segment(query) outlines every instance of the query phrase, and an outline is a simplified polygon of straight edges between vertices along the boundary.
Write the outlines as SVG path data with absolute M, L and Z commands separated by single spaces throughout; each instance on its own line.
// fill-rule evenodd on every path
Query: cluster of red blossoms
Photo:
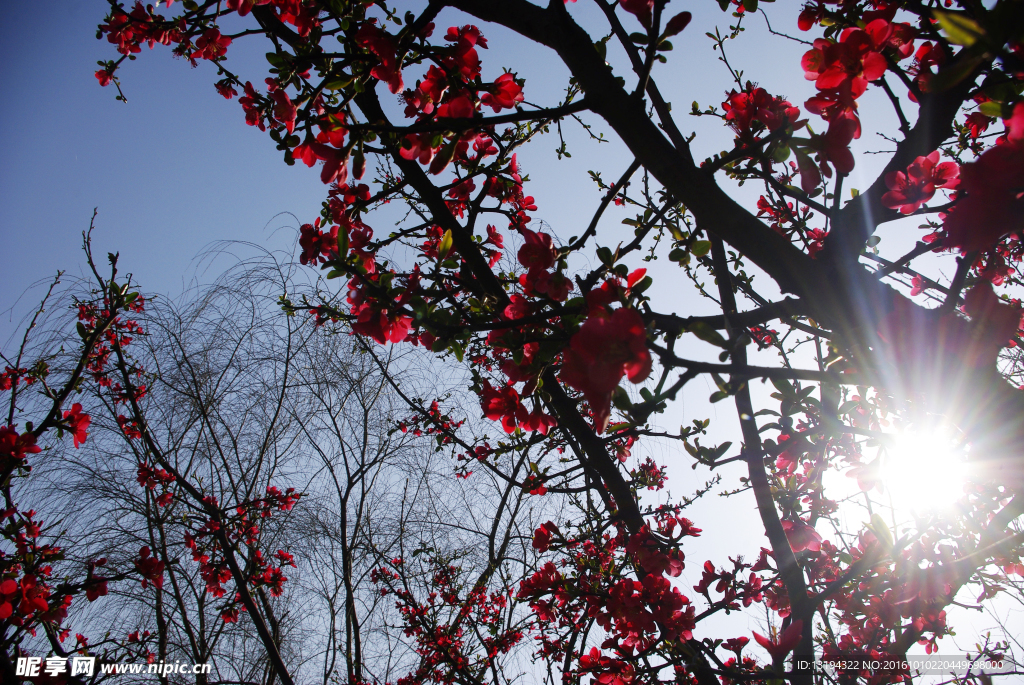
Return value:
M 757 134 L 766 129 L 770 132 L 774 132 L 785 126 L 791 127 L 795 130 L 801 128 L 807 122 L 799 121 L 800 109 L 786 100 L 770 94 L 763 88 L 749 85 L 746 91 L 740 92 L 733 90 L 729 93 L 726 101 L 722 103 L 726 122 L 736 132 L 739 139 L 745 143 L 758 142 Z
M 228 511 L 219 511 L 218 516 L 208 518 L 202 526 L 185 535 L 184 543 L 192 552 L 193 560 L 200 565 L 200 574 L 206 584 L 206 592 L 216 598 L 222 598 L 227 591 L 223 585 L 232 579 L 232 573 L 222 547 L 223 539 L 231 544 L 244 543 L 250 550 L 250 564 L 246 571 L 248 584 L 255 588 L 266 587 L 274 597 L 283 594 L 283 585 L 287 580 L 283 572 L 285 566 L 295 566 L 293 556 L 282 549 L 275 552 L 276 565 L 272 565 L 259 548 L 261 533 L 261 521 L 272 516 L 275 511 L 290 511 L 302 495 L 291 488 L 281 491 L 278 487 L 269 486 L 264 497 L 243 503 Z M 226 622 L 237 622 L 240 610 L 245 610 L 238 592 L 221 610 L 221 618 Z M 205 503 L 208 508 L 219 508 L 214 497 L 207 497 Z
M 610 312 L 604 305 L 593 302 L 589 316 L 576 334 L 571 338 L 569 347 L 564 354 L 561 377 L 567 384 L 583 393 L 589 403 L 597 429 L 602 432 L 609 421 L 611 396 L 624 375 L 632 382 L 638 383 L 646 379 L 651 370 L 653 360 L 647 345 L 647 331 L 643 320 L 635 310 L 623 307 Z M 608 292 L 592 290 L 591 295 Z M 588 297 L 588 302 L 599 299 Z
M 806 151 L 816 153 L 818 163 L 814 166 L 806 154 L 797 154 L 803 190 L 809 192 L 820 184 L 822 174 L 831 178 L 832 166 L 839 174 L 848 175 L 854 167 L 854 158 L 848 147 L 852 140 L 861 136 L 861 126 L 857 111 L 857 100 L 866 90 L 869 83 L 882 77 L 887 69 L 887 57 L 898 62 L 913 54 L 913 39 L 917 32 L 909 24 L 892 22 L 898 7 L 893 3 L 873 12 L 865 12 L 865 27 L 843 29 L 838 41 L 821 38 L 815 40 L 812 49 L 804 54 L 802 64 L 806 79 L 814 81 L 819 93 L 805 102 L 806 110 L 819 115 L 830 124 L 825 133 L 812 136 Z M 823 6 L 806 9 L 801 15 L 800 28 L 808 31 L 824 14 Z
M 413 672 L 397 681 L 398 685 L 411 685 L 428 682 L 450 685 L 460 681 L 460 674 L 470 671 L 487 671 L 498 656 L 506 654 L 523 639 L 523 631 L 508 622 L 509 594 L 502 592 L 490 592 L 481 584 L 474 585 L 463 594 L 464 579 L 459 568 L 432 555 L 428 563 L 430 591 L 424 601 L 419 599 L 402 583 L 405 561 L 396 557 L 390 565 L 373 569 L 370 580 L 378 585 L 382 596 L 392 595 L 405 625 L 405 636 L 415 638 L 415 648 L 420 657 L 419 664 Z M 478 645 L 483 653 L 476 657 L 473 647 Z
M 967 196 L 958 199 L 955 206 L 948 211 L 943 225 L 947 234 L 944 246 L 961 249 L 966 251 L 990 248 L 1002 237 L 1012 233 L 1019 234 L 1024 227 L 1024 200 L 1021 196 L 1021 189 L 1024 185 L 1024 102 L 1015 104 L 1011 118 L 1006 121 L 1007 132 L 997 145 L 987 150 L 974 161 L 961 167 L 958 194 L 963 193 Z
M 520 585 L 519 597 L 529 602 L 537 617 L 541 655 L 563 657 L 567 642 L 558 636 L 566 630 L 572 630 L 583 617 L 593 617 L 609 636 L 601 648 L 580 657 L 579 665 L 581 672 L 591 673 L 603 682 L 631 673 L 628 657 L 650 647 L 660 639 L 691 639 L 695 621 L 695 609 L 666 576 L 677 577 L 683 570 L 683 557 L 678 547 L 665 545 L 667 541 L 687 535 L 699 537 L 700 531 L 687 520 L 666 511 L 658 515 L 657 532 L 646 526 L 632 536 L 620 528 L 616 535 L 603 534 L 600 544 L 585 537 L 567 539 L 553 522 L 544 523 L 534 534 L 533 546 L 543 553 L 554 548 L 564 554 L 561 565 L 569 570 L 567 575 L 549 561 Z M 624 578 L 613 570 L 624 563 L 635 567 L 638 579 Z M 617 656 L 608 658 L 602 654 L 603 649 L 612 649 Z
M 954 162 L 939 162 L 939 152 L 935 151 L 926 156 L 919 157 L 904 171 L 894 171 L 886 175 L 885 181 L 889 191 L 882 196 L 882 204 L 893 209 L 897 209 L 903 214 L 911 214 L 916 211 L 926 202 L 931 199 L 938 188 L 955 189 L 959 182 L 959 166 Z

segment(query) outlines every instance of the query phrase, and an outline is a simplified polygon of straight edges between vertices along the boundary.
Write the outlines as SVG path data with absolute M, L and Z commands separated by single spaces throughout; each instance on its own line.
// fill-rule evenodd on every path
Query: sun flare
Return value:
M 916 512 L 937 511 L 950 507 L 963 493 L 963 488 L 968 476 L 965 446 L 957 443 L 947 431 L 938 428 L 933 430 L 909 430 L 898 434 L 886 451 L 883 463 L 883 481 L 895 508 Z

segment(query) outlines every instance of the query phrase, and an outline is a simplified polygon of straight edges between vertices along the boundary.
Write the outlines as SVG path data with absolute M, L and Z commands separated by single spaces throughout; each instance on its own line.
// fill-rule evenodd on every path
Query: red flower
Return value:
M 635 15 L 642 25 L 646 27 L 651 27 L 653 16 L 654 0 L 620 0 L 620 6 L 626 11 Z
M 295 122 L 297 113 L 297 109 L 288 96 L 284 89 L 275 89 L 271 95 L 275 103 L 273 111 L 275 118 L 285 126 L 289 134 L 293 133 L 295 126 Z
M 480 61 L 479 56 L 475 48 L 478 44 L 482 48 L 487 48 L 487 42 L 477 26 L 466 25 L 462 27 L 450 27 L 445 37 L 446 41 L 456 43 L 452 47 L 452 56 L 444 60 L 445 65 L 452 71 L 460 75 L 467 81 L 473 81 L 480 73 Z
M 87 414 L 81 414 L 82 407 L 80 403 L 75 403 L 70 410 L 65 411 L 63 416 L 67 423 L 69 431 L 72 433 L 75 447 L 79 448 L 81 444 L 85 442 L 87 438 L 87 429 L 91 422 L 91 417 Z
M 227 79 L 216 82 L 215 87 L 218 93 L 226 99 L 230 100 L 237 95 L 237 91 L 233 88 L 231 82 Z
M 959 192 L 967 193 L 946 216 L 944 224 L 947 234 L 944 246 L 960 248 L 966 251 L 986 249 L 1007 234 L 1020 231 L 1024 226 L 1024 199 L 1021 192 L 1024 187 L 1024 103 L 1017 103 L 1008 130 L 1007 141 L 988 150 L 975 161 L 961 167 Z
M 462 93 L 448 100 L 437 108 L 436 116 L 439 118 L 472 118 L 476 112 L 476 106 L 470 96 L 466 93 Z
M 802 630 L 802 620 L 794 620 L 781 634 L 776 640 L 772 640 L 753 631 L 754 639 L 771 654 L 774 663 L 779 661 L 787 656 L 796 646 L 799 642 Z
M 253 6 L 263 5 L 268 4 L 272 0 L 226 0 L 226 4 L 228 8 L 235 11 L 241 16 L 245 16 L 249 14 Z
M 20 435 L 13 426 L 1 426 L 0 431 L 0 473 L 18 467 L 24 460 L 26 454 L 40 453 L 41 448 L 35 444 L 36 437 L 31 433 Z
M 971 138 L 976 139 L 980 135 L 985 132 L 993 119 L 980 112 L 973 112 L 966 117 L 965 125 L 970 131 Z
M 296 150 L 303 149 L 302 158 L 309 166 L 313 166 L 307 159 L 307 149 L 318 159 L 323 160 L 324 164 L 321 173 L 321 181 L 325 184 L 335 183 L 344 184 L 348 176 L 347 163 L 347 158 L 342 151 L 318 141 L 310 141 L 304 147 L 297 145 Z
M 521 295 L 517 294 L 513 294 L 510 299 L 511 303 L 505 308 L 504 313 L 505 317 L 512 320 L 522 318 L 528 315 L 531 309 L 529 301 Z
M 315 224 L 305 224 L 300 227 L 299 244 L 302 250 L 300 257 L 300 264 L 315 264 L 337 256 L 339 226 L 332 226 L 329 232 L 325 233 Z
M 738 659 L 744 647 L 748 644 L 749 640 L 750 639 L 745 636 L 740 637 L 727 640 L 723 643 L 723 647 L 728 650 L 736 653 Z
M 242 107 L 245 114 L 247 125 L 259 127 L 261 131 L 265 130 L 265 126 L 259 104 L 259 95 L 253 86 L 251 82 L 246 82 L 244 89 L 245 95 L 239 98 L 239 103 Z
M 493 244 L 495 248 L 502 249 L 504 246 L 502 234 L 492 225 L 488 225 L 486 228 L 488 237 L 485 243 Z
M 814 552 L 818 552 L 821 548 L 822 538 L 813 527 L 801 520 L 796 521 L 784 520 L 781 523 L 794 553 L 798 553 L 807 550 Z
M 358 317 L 351 325 L 352 331 L 358 334 L 369 336 L 381 345 L 387 342 L 397 343 L 403 341 L 407 337 L 412 326 L 412 317 L 401 315 L 390 315 L 385 311 L 366 302 L 359 305 L 353 305 L 352 313 Z
M 540 552 L 546 551 L 550 548 L 551 535 L 554 534 L 560 536 L 561 534 L 557 526 L 553 522 L 548 521 L 536 529 L 532 545 L 536 549 Z
M 529 273 L 520 277 L 520 283 L 524 285 L 527 294 L 542 293 L 557 301 L 564 301 L 574 288 L 573 282 L 560 272 L 552 273 L 545 270 L 531 270 Z
M 919 87 L 923 91 L 927 91 L 930 78 L 934 75 L 931 71 L 931 66 L 941 66 L 945 63 L 947 56 L 944 50 L 940 45 L 931 43 L 931 41 L 924 41 L 918 49 L 915 55 L 915 64 L 913 68 L 917 73 L 916 81 Z M 909 92 L 909 98 L 913 101 L 917 102 L 913 92 Z
M 515 82 L 513 74 L 505 73 L 498 77 L 493 84 L 493 93 L 488 92 L 481 95 L 481 103 L 491 107 L 496 114 L 504 108 L 514 109 L 516 105 L 524 100 L 521 87 Z
M 379 62 L 371 70 L 371 75 L 379 80 L 387 82 L 390 92 L 397 94 L 402 90 L 403 86 L 402 74 L 397 61 L 397 46 L 392 36 L 370 23 L 365 23 L 355 35 L 356 43 L 367 49 L 378 58 Z
M 830 121 L 829 128 L 825 134 L 812 136 L 809 149 L 817 152 L 818 163 L 816 168 L 806 154 L 797 154 L 802 189 L 806 192 L 811 192 L 821 182 L 821 174 L 831 178 L 832 172 L 829 163 L 841 174 L 848 175 L 854 167 L 854 158 L 848 147 L 859 131 L 859 122 L 855 117 L 834 119 Z
M 741 138 L 750 138 L 754 134 L 766 128 L 770 131 L 775 131 L 785 123 L 791 126 L 797 123 L 801 110 L 784 99 L 770 95 L 764 88 L 755 88 L 748 92 L 731 91 L 723 107 L 726 113 L 725 119 Z
M 878 50 L 888 39 L 892 28 L 883 20 L 879 19 L 872 22 L 863 29 L 846 29 L 841 35 L 840 42 L 834 43 L 825 39 L 814 40 L 813 48 L 803 56 L 802 63 L 806 78 L 814 81 L 818 90 L 826 90 L 838 87 L 842 82 L 849 80 L 859 87 L 864 82 L 875 81 L 885 73 L 887 66 L 885 59 Z
M 621 660 L 602 656 L 598 648 L 594 647 L 588 654 L 580 657 L 579 662 L 581 671 L 590 672 L 595 676 L 594 681 L 595 685 L 627 685 L 633 681 L 634 675 L 634 670 L 631 664 Z
M 555 254 L 550 234 L 538 233 L 523 227 L 522 232 L 525 240 L 518 253 L 518 259 L 521 264 L 531 271 L 538 270 L 545 270 L 553 266 L 555 261 Z
M 101 86 L 106 87 L 111 81 L 111 75 L 106 69 L 102 69 L 95 72 L 95 76 Z
M 108 595 L 108 580 L 101 578 L 94 578 L 94 583 L 86 587 L 86 595 L 89 602 L 93 602 L 100 597 Z
M 848 477 L 856 479 L 860 490 L 866 492 L 873 488 L 878 490 L 880 493 L 884 493 L 884 482 L 882 477 L 880 460 L 877 459 L 869 464 L 856 464 L 846 475 Z
M 226 49 L 232 42 L 229 37 L 221 35 L 218 29 L 214 28 L 209 28 L 195 43 L 197 50 L 189 55 L 193 60 L 197 57 L 210 60 L 216 60 L 223 57 L 226 53 Z
M 526 420 L 528 415 L 525 407 L 521 404 L 519 394 L 513 387 L 509 386 L 499 389 L 495 388 L 485 379 L 480 396 L 485 417 L 491 420 L 500 420 L 506 433 L 514 432 L 518 423 Z
M 936 150 L 927 156 L 918 157 L 907 169 L 905 173 L 901 171 L 890 172 L 885 177 L 886 184 L 890 190 L 882 196 L 881 201 L 883 205 L 892 209 L 897 209 L 904 214 L 911 214 L 932 197 L 937 188 L 955 188 L 959 182 L 959 166 L 954 162 L 939 162 L 939 151 Z
M 651 371 L 652 358 L 646 344 L 646 330 L 643 320 L 635 310 L 620 307 L 610 317 L 605 314 L 592 314 L 572 338 L 564 356 L 561 377 L 567 384 L 583 393 L 590 404 L 597 428 L 603 431 L 609 419 L 611 394 L 625 374 L 633 384 L 643 381 Z
M 912 288 L 910 294 L 912 297 L 916 296 L 922 292 L 927 289 L 927 285 L 922 276 L 918 274 L 913 277 L 912 282 Z
M 143 577 L 141 582 L 144 589 L 151 583 L 155 588 L 162 588 L 163 584 L 163 579 L 164 563 L 156 558 L 151 556 L 151 549 L 147 546 L 143 546 L 140 550 L 139 559 L 134 562 L 136 569 Z

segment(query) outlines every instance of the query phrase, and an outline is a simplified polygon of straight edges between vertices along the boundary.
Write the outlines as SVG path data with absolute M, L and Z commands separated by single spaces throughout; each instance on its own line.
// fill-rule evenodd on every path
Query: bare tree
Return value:
M 413 604 L 432 605 L 440 577 L 448 584 L 447 605 L 433 607 L 431 630 L 469 631 L 467 654 L 488 639 L 466 620 L 481 597 L 502 597 L 495 626 L 512 635 L 523 619 L 512 594 L 535 564 L 530 542 L 537 517 L 558 507 L 557 498 L 545 498 L 540 513 L 520 485 L 530 452 L 519 455 L 510 480 L 488 470 L 470 480 L 454 479 L 447 446 L 432 430 L 404 425 L 422 396 L 434 396 L 442 385 L 417 356 L 381 356 L 342 327 L 319 326 L 281 310 L 280 296 L 300 296 L 318 285 L 297 280 L 289 265 L 264 252 L 258 259 L 241 261 L 208 286 L 196 286 L 175 301 L 157 297 L 147 302 L 131 347 L 112 346 L 113 373 L 79 396 L 93 420 L 89 441 L 80 449 L 51 449 L 23 497 L 60 519 L 70 567 L 92 571 L 98 562 L 118 581 L 101 601 L 73 604 L 72 618 L 91 652 L 110 660 L 212 663 L 212 674 L 120 675 L 149 682 L 243 683 L 391 681 L 422 668 L 428 660 L 406 610 Z M 380 572 L 398 568 L 399 592 Z M 70 329 L 64 316 L 50 322 L 54 332 Z M 489 658 L 481 667 L 497 673 L 502 666 Z M 125 579 L 134 570 L 143 574 L 141 580 Z M 45 339 L 51 347 L 61 342 L 57 335 Z

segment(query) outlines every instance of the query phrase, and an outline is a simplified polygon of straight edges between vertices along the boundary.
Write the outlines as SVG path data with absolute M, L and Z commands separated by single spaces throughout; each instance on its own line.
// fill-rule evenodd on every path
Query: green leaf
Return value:
M 777 147 L 772 153 L 772 160 L 777 163 L 785 162 L 791 154 L 791 150 L 789 146 L 784 144 Z
M 449 228 L 443 235 L 438 248 L 438 256 L 440 261 L 443 261 L 447 256 L 452 248 L 453 240 L 451 231 Z
M 943 69 L 927 81 L 927 91 L 932 93 L 945 91 L 955 86 L 969 76 L 984 59 L 983 55 L 961 55 L 959 59 L 951 65 Z
M 325 83 L 324 88 L 328 90 L 342 90 L 351 84 L 352 80 L 353 80 L 351 76 L 345 75 L 334 79 Z
M 989 100 L 980 104 L 979 109 L 982 113 L 989 117 L 1008 118 L 1008 107 L 1002 103 Z
M 343 225 L 339 227 L 338 236 L 338 256 L 339 260 L 344 261 L 347 256 L 349 248 L 349 242 L 348 231 L 346 227 Z
M 669 253 L 668 257 L 671 261 L 678 262 L 685 265 L 689 263 L 690 259 L 689 253 L 681 248 L 675 248 Z
M 946 34 L 947 40 L 952 43 L 966 47 L 970 47 L 980 38 L 984 37 L 985 33 L 984 29 L 974 20 L 962 13 L 945 11 L 936 9 L 933 13 L 941 28 Z
M 715 392 L 708 398 L 711 403 L 716 403 L 725 399 L 729 397 L 729 393 L 720 390 Z
M 700 240 L 694 242 L 691 248 L 691 251 L 693 255 L 699 258 L 707 255 L 711 248 L 711 241 Z
M 796 392 L 794 387 L 788 380 L 780 378 L 771 378 L 770 381 L 777 390 L 785 397 L 796 397 Z
M 620 386 L 613 391 L 612 398 L 612 402 L 615 407 L 621 411 L 625 412 L 630 410 L 633 405 L 626 391 Z
M 758 0 L 743 0 L 743 6 L 745 11 L 750 12 L 756 12 L 758 5 Z
M 728 343 L 720 333 L 708 324 L 704 322 L 697 322 L 688 327 L 688 331 L 692 333 L 702 340 L 711 344 L 724 348 L 728 346 Z
M 631 293 L 635 295 L 640 294 L 647 290 L 651 286 L 653 282 L 652 278 L 649 276 L 645 276 L 640 282 L 634 285 L 631 289 Z
M 607 266 L 611 266 L 613 262 L 613 256 L 610 249 L 606 247 L 602 247 L 597 250 L 597 255 L 599 259 L 603 264 Z
M 890 529 L 880 514 L 874 513 L 871 518 L 871 522 L 866 526 L 872 531 L 884 550 L 888 552 L 893 549 L 894 539 Z

